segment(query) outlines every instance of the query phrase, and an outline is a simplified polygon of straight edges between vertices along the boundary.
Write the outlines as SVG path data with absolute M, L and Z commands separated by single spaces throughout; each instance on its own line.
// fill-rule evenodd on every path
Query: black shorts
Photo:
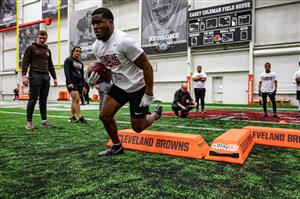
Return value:
M 111 88 L 107 94 L 108 95 L 114 99 L 122 106 L 129 102 L 130 110 L 131 117 L 136 118 L 145 118 L 146 116 L 149 112 L 149 107 L 141 107 L 139 106 L 142 98 L 145 92 L 145 87 L 137 91 L 132 93 L 128 93 L 123 90 L 115 85 L 113 84 Z
M 83 83 L 71 83 L 73 84 L 73 88 L 69 88 L 67 85 L 67 89 L 70 94 L 72 91 L 78 91 L 80 95 L 83 91 L 83 87 L 84 87 Z
M 296 97 L 297 95 L 297 100 L 300 100 L 300 90 L 297 90 Z

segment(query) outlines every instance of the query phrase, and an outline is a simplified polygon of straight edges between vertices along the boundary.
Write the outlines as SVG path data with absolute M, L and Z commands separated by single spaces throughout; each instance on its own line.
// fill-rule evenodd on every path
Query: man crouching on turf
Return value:
M 152 125 L 153 122 L 161 117 L 162 111 L 162 106 L 157 107 L 153 113 L 149 113 L 149 106 L 153 101 L 153 72 L 152 67 L 147 58 L 142 48 L 137 45 L 135 41 L 131 38 L 123 31 L 114 29 L 114 18 L 112 12 L 106 8 L 97 8 L 92 14 L 92 23 L 93 29 L 97 38 L 93 45 L 93 50 L 97 60 L 103 63 L 112 72 L 113 84 L 110 90 L 105 97 L 99 117 L 112 141 L 113 145 L 111 148 L 101 151 L 98 155 L 102 156 L 115 155 L 123 153 L 124 149 L 119 139 L 117 126 L 114 117 L 118 110 L 128 102 L 130 106 L 131 124 L 133 130 L 139 133 L 148 127 Z M 86 81 L 92 86 L 96 85 L 99 78 L 99 74 L 95 72 L 92 72 L 89 77 L 86 73 Z

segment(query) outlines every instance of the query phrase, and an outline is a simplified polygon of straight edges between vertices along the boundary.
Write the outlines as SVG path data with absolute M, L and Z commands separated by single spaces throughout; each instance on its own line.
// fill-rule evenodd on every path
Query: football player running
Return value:
M 113 84 L 110 90 L 105 97 L 99 117 L 112 141 L 113 145 L 111 148 L 102 151 L 97 155 L 104 156 L 121 154 L 124 150 L 124 149 L 118 135 L 118 129 L 114 117 L 118 110 L 128 102 L 130 106 L 131 124 L 132 127 L 135 132 L 141 132 L 148 127 L 153 124 L 153 122 L 161 117 L 162 111 L 162 107 L 159 105 L 153 113 L 149 113 L 149 106 L 153 101 L 153 72 L 152 67 L 142 48 L 137 45 L 135 41 L 131 38 L 123 31 L 114 29 L 114 18 L 112 12 L 106 8 L 97 8 L 92 14 L 92 23 L 93 29 L 97 38 L 93 45 L 93 50 L 98 61 L 104 63 L 108 69 L 110 69 L 112 73 L 112 80 Z M 86 74 L 86 81 L 92 86 L 96 85 L 99 78 L 99 73 L 93 72 L 88 76 Z

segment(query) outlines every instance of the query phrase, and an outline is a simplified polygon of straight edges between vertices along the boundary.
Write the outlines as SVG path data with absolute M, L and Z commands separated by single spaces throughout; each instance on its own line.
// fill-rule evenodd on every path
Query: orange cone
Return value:
M 282 124 L 287 124 L 287 122 L 283 120 L 281 120 L 277 123 Z

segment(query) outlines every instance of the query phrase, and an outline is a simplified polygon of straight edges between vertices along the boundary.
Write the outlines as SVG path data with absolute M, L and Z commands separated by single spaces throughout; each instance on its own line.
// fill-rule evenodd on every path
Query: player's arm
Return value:
M 297 73 L 295 73 L 293 77 L 293 83 L 295 83 L 296 85 L 297 81 Z
M 194 82 L 195 81 L 200 81 L 201 79 L 201 77 L 200 76 L 196 76 L 192 78 Z
M 274 92 L 276 95 L 278 85 L 277 76 L 277 74 L 274 75 L 274 80 L 275 88 Z
M 74 86 L 73 85 L 71 86 L 72 82 L 71 84 L 71 79 L 70 75 L 71 71 L 71 63 L 69 58 L 67 58 L 66 60 L 65 58 L 64 66 L 64 70 L 66 81 L 67 86 L 70 87 Z
M 202 77 L 201 76 L 200 81 L 205 82 L 207 78 L 206 77 Z
M 145 54 L 146 53 L 142 53 L 134 62 L 139 68 L 143 70 L 143 73 L 145 81 L 145 86 L 146 86 L 145 90 L 145 94 L 152 96 L 153 96 L 153 70 L 151 65 L 148 59 Z
M 260 91 L 261 91 L 262 83 L 263 82 L 259 81 L 259 86 L 258 84 L 259 90 Z
M 259 81 L 259 83 L 258 87 L 259 87 L 258 91 L 258 95 L 261 96 L 261 93 L 262 81 Z
M 29 82 L 29 81 L 26 75 L 30 66 L 32 62 L 32 46 L 30 46 L 26 48 L 23 59 L 22 64 L 22 79 L 23 85 L 28 86 Z
M 51 51 L 48 49 L 49 53 L 48 68 L 49 71 L 54 81 L 54 85 L 57 86 L 58 83 L 55 70 L 54 67 L 54 65 L 52 59 Z
M 186 109 L 185 108 L 180 102 L 179 92 L 177 90 L 174 95 L 174 101 L 177 105 L 178 106 L 182 108 L 182 109 Z

